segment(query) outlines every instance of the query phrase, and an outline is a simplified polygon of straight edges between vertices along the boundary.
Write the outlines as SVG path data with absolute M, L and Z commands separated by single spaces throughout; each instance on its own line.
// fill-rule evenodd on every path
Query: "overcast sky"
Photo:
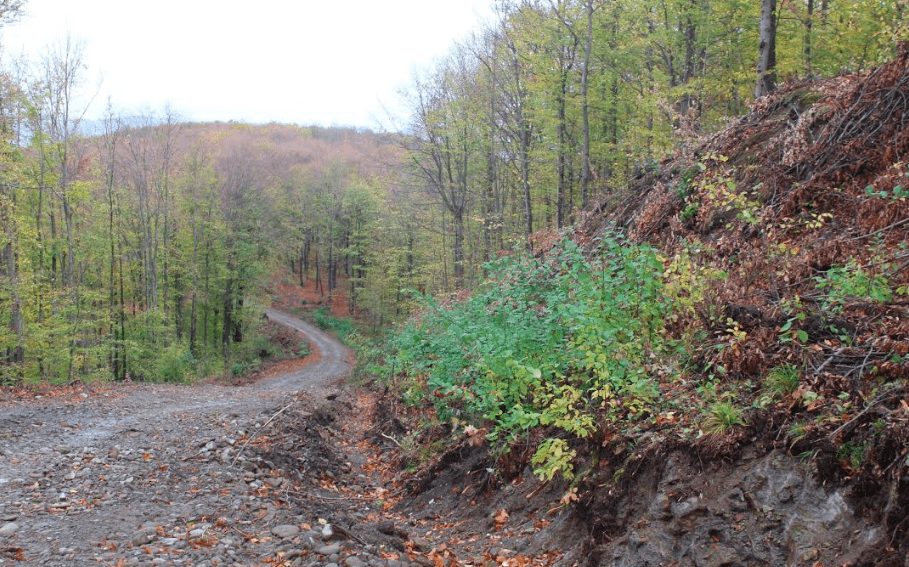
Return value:
M 184 119 L 198 121 L 290 122 L 303 124 L 350 125 L 374 128 L 387 124 L 385 108 L 401 113 L 397 91 L 408 83 L 415 69 L 427 66 L 434 58 L 445 54 L 454 40 L 463 39 L 488 15 L 490 0 L 255 0 L 27 0 L 25 17 L 0 31 L 5 55 L 24 53 L 35 58 L 68 34 L 84 44 L 86 70 L 82 93 L 96 96 L 89 118 L 100 116 L 108 97 L 124 114 L 161 110 L 167 103 Z

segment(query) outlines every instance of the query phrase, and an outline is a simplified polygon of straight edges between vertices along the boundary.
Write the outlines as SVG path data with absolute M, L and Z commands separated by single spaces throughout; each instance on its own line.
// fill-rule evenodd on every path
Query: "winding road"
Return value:
M 267 310 L 268 318 L 303 334 L 317 352 L 316 361 L 297 371 L 268 378 L 245 386 L 140 384 L 118 385 L 84 398 L 0 402 L 0 565 L 130 565 L 159 564 L 208 565 L 255 564 L 276 551 L 280 538 L 268 538 L 269 530 L 291 514 L 255 497 L 262 483 L 242 477 L 252 469 L 242 452 L 244 436 L 252 435 L 293 394 L 315 404 L 336 389 L 350 371 L 350 352 L 338 341 L 307 322 L 281 311 Z M 223 537 L 210 545 L 204 533 L 219 518 L 245 537 Z M 261 531 L 263 537 L 248 537 Z

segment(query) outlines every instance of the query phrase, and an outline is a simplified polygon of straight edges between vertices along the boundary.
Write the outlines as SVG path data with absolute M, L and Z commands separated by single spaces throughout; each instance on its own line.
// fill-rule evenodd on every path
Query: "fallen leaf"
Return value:
M 509 515 L 506 509 L 503 508 L 496 512 L 493 518 L 496 530 L 501 529 L 507 522 L 509 518 Z

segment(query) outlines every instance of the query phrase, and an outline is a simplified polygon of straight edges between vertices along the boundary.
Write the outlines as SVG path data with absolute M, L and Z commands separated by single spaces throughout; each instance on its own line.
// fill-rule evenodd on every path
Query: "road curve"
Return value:
M 292 394 L 303 391 L 315 402 L 336 389 L 351 370 L 350 351 L 328 334 L 289 313 L 268 309 L 267 318 L 302 333 L 319 358 L 299 370 L 241 386 L 217 384 L 118 384 L 83 399 L 45 399 L 0 402 L 0 566 L 8 561 L 2 549 L 21 550 L 26 565 L 118 564 L 123 557 L 145 563 L 135 531 L 145 526 L 164 526 L 168 533 L 178 533 L 193 517 L 225 517 L 239 521 L 246 517 L 250 500 L 245 483 L 236 483 L 239 473 L 234 461 L 239 445 L 234 441 L 251 432 Z M 256 564 L 264 551 L 243 545 L 236 550 L 242 564 Z
M 327 334 L 314 325 L 286 313 L 273 309 L 268 309 L 265 314 L 269 319 L 303 334 L 320 356 L 317 362 L 309 365 L 299 371 L 274 378 L 263 383 L 263 387 L 281 390 L 302 390 L 310 392 L 321 390 L 330 387 L 347 376 L 351 369 L 351 352 L 335 338 Z

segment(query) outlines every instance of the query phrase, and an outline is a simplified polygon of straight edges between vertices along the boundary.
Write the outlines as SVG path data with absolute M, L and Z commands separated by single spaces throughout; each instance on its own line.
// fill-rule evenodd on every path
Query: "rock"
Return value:
M 703 550 L 704 558 L 697 557 L 698 564 L 707 567 L 724 567 L 730 565 L 736 565 L 741 564 L 741 558 L 734 548 L 721 544 L 710 546 L 709 550 Z
M 412 537 L 410 540 L 416 550 L 421 551 L 427 552 L 432 549 L 432 545 L 426 540 L 422 538 L 418 537 Z
M 271 530 L 274 535 L 283 539 L 289 539 L 294 537 L 298 535 L 300 531 L 299 527 L 289 524 L 285 524 L 276 526 Z
M 678 519 L 684 518 L 707 509 L 701 502 L 700 498 L 693 496 L 681 502 L 672 504 L 671 508 L 671 512 L 674 517 Z
M 325 524 L 321 531 L 321 536 L 323 540 L 327 541 L 331 539 L 334 535 L 334 531 L 331 524 Z
M 188 533 L 188 537 L 191 539 L 197 539 L 203 537 L 206 531 L 205 529 L 201 528 L 195 528 Z
M 316 549 L 316 553 L 327 556 L 333 555 L 339 553 L 340 549 L 340 544 L 331 544 L 329 545 L 325 545 L 320 547 Z
M 366 567 L 366 563 L 357 557 L 356 556 L 352 556 L 345 559 L 344 563 L 345 567 Z
M 138 546 L 145 545 L 152 542 L 154 540 L 155 534 L 151 532 L 147 531 L 140 531 L 133 535 L 131 541 L 134 546 Z
M 396 537 L 403 539 L 408 539 L 410 535 L 408 531 L 399 527 L 392 521 L 384 521 L 378 524 L 377 529 L 379 532 L 385 535 Z
M 0 536 L 7 537 L 11 536 L 17 532 L 19 528 L 19 525 L 13 522 L 9 522 L 0 527 Z

